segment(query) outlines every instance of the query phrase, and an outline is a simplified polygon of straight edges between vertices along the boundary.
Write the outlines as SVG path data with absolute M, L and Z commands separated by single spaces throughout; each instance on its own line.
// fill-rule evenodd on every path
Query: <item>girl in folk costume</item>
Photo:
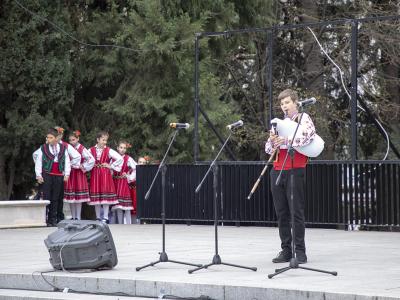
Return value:
M 66 149 L 70 159 L 71 164 L 71 168 L 79 168 L 81 159 L 81 155 L 79 153 L 74 147 L 67 143 L 62 140 L 64 132 L 64 128 L 57 126 L 54 127 L 58 134 L 56 138 L 58 143 L 63 145 Z M 63 209 L 57 213 L 57 219 L 59 220 L 63 220 L 64 216 Z M 63 205 L 63 204 L 64 203 L 60 204 Z
M 64 129 L 61 127 L 57 126 L 53 129 L 57 130 L 58 133 L 57 138 L 58 143 L 62 144 L 65 146 L 70 157 L 71 165 L 73 167 L 79 167 L 81 163 L 81 156 L 80 154 L 73 146 L 62 140 L 63 139 Z
M 43 186 L 43 190 L 44 198 L 49 200 L 50 202 L 47 218 L 47 226 L 55 226 L 58 221 L 56 217 L 62 213 L 63 204 L 63 198 L 64 182 L 68 181 L 71 169 L 70 160 L 65 146 L 58 143 L 56 138 L 57 134 L 57 131 L 53 129 L 49 129 L 46 138 L 46 143 L 40 147 L 40 151 L 36 152 L 35 168 L 36 178 L 39 184 Z
M 116 196 L 116 192 L 112 176 L 111 170 L 118 172 L 120 171 L 123 163 L 123 158 L 115 151 L 106 146 L 109 136 L 107 132 L 99 132 L 97 135 L 97 144 L 89 150 L 95 159 L 95 164 L 91 172 L 90 185 L 89 192 L 90 190 L 90 205 L 94 205 L 97 219 L 101 221 L 101 205 L 103 208 L 104 217 L 102 221 L 109 224 L 108 218 L 109 208 L 110 205 L 119 204 Z
M 131 224 L 131 212 L 134 208 L 132 198 L 130 193 L 129 184 L 136 181 L 136 162 L 130 156 L 126 154 L 127 149 L 131 147 L 131 145 L 124 141 L 120 141 L 117 149 L 119 153 L 123 158 L 123 163 L 120 172 L 114 172 L 113 177 L 117 195 L 118 205 L 113 206 L 113 210 L 116 210 L 119 224 L 124 224 L 124 215 L 125 213 L 126 224 Z
M 93 156 L 84 146 L 79 143 L 80 135 L 80 131 L 76 130 L 69 135 L 69 140 L 70 144 L 78 151 L 81 157 L 80 166 L 72 166 L 70 177 L 68 181 L 65 185 L 64 194 L 64 202 L 69 203 L 72 216 L 72 219 L 80 220 L 81 218 L 82 203 L 90 201 L 87 179 L 85 173 L 91 171 L 94 165 L 95 161 Z

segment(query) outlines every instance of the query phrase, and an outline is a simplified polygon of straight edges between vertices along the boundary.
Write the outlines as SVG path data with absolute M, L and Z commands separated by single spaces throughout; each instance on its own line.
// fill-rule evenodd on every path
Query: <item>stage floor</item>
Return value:
M 161 293 L 184 297 L 197 297 L 205 295 L 217 300 L 294 299 L 400 299 L 400 234 L 389 232 L 374 232 L 310 229 L 306 229 L 306 243 L 309 262 L 304 266 L 338 272 L 337 277 L 331 275 L 296 269 L 278 275 L 272 279 L 268 279 L 268 274 L 273 272 L 277 267 L 284 267 L 288 264 L 273 264 L 271 260 L 279 250 L 279 240 L 277 228 L 219 226 L 219 254 L 224 262 L 254 267 L 258 268 L 257 272 L 222 265 L 212 266 L 208 269 L 188 274 L 189 266 L 170 263 L 163 263 L 136 272 L 135 268 L 157 260 L 161 249 L 161 225 L 110 225 L 117 251 L 119 262 L 115 269 L 85 273 L 54 272 L 43 275 L 53 284 L 61 289 L 66 287 L 79 291 L 110 293 L 122 293 L 136 296 L 157 298 Z M 49 255 L 43 241 L 55 228 L 29 228 L 25 229 L 8 229 L 0 230 L 0 289 L 52 290 L 38 272 L 51 271 L 52 268 L 48 260 Z M 170 259 L 203 264 L 210 263 L 214 254 L 214 226 L 194 225 L 166 225 L 166 250 Z

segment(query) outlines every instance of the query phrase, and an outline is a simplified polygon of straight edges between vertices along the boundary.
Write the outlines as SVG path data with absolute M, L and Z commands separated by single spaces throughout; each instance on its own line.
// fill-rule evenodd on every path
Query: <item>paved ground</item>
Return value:
M 258 272 L 226 266 L 213 266 L 206 270 L 188 274 L 189 267 L 177 264 L 163 263 L 136 272 L 134 268 L 158 259 L 161 248 L 161 225 L 110 225 L 118 254 L 119 264 L 112 270 L 87 273 L 73 273 L 55 272 L 44 275 L 59 288 L 67 287 L 85 291 L 120 292 L 133 295 L 156 297 L 162 293 L 190 297 L 206 295 L 218 300 L 273 299 L 400 299 L 400 233 L 307 229 L 306 235 L 309 263 L 305 266 L 339 272 L 337 278 L 331 275 L 302 270 L 290 270 L 271 279 L 266 278 L 276 267 L 287 266 L 273 264 L 271 260 L 279 249 L 278 229 L 258 227 L 219 227 L 219 253 L 223 261 L 236 264 L 258 267 Z M 39 290 L 50 290 L 37 271 L 52 271 L 48 260 L 48 253 L 43 241 L 56 228 L 36 228 L 34 229 L 14 229 L 0 230 L 0 288 Z M 212 226 L 186 225 L 167 225 L 166 235 L 167 239 L 166 249 L 170 259 L 205 264 L 210 262 L 214 254 L 214 231 Z

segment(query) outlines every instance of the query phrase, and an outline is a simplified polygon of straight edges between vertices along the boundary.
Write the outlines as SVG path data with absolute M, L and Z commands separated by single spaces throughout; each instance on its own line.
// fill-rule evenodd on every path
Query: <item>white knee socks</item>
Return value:
M 76 203 L 75 206 L 76 211 L 76 215 L 75 218 L 79 220 L 81 220 L 81 219 L 82 203 Z
M 125 214 L 126 224 L 130 224 L 132 223 L 131 218 L 131 212 L 132 211 L 128 210 L 124 212 L 126 213 Z
M 72 220 L 73 219 L 77 218 L 76 217 L 76 208 L 75 210 L 76 204 L 74 203 L 70 203 L 69 205 L 71 213 Z
M 103 205 L 104 219 L 108 220 L 109 216 L 109 205 Z

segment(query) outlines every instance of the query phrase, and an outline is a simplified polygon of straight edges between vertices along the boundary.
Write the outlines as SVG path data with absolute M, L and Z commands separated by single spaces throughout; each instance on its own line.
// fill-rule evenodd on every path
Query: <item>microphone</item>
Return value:
M 170 123 L 170 125 L 168 125 L 172 128 L 177 129 L 187 129 L 191 126 L 190 125 L 189 123 Z
M 273 134 L 277 134 L 277 121 L 274 119 L 275 120 L 271 120 L 271 130 L 275 133 Z
M 234 129 L 234 128 L 243 126 L 243 122 L 244 121 L 240 120 L 236 122 L 228 125 L 226 126 L 229 130 Z
M 302 101 L 299 101 L 298 104 L 299 107 L 304 107 L 315 104 L 317 102 L 316 98 L 312 97 L 307 99 L 306 99 Z

